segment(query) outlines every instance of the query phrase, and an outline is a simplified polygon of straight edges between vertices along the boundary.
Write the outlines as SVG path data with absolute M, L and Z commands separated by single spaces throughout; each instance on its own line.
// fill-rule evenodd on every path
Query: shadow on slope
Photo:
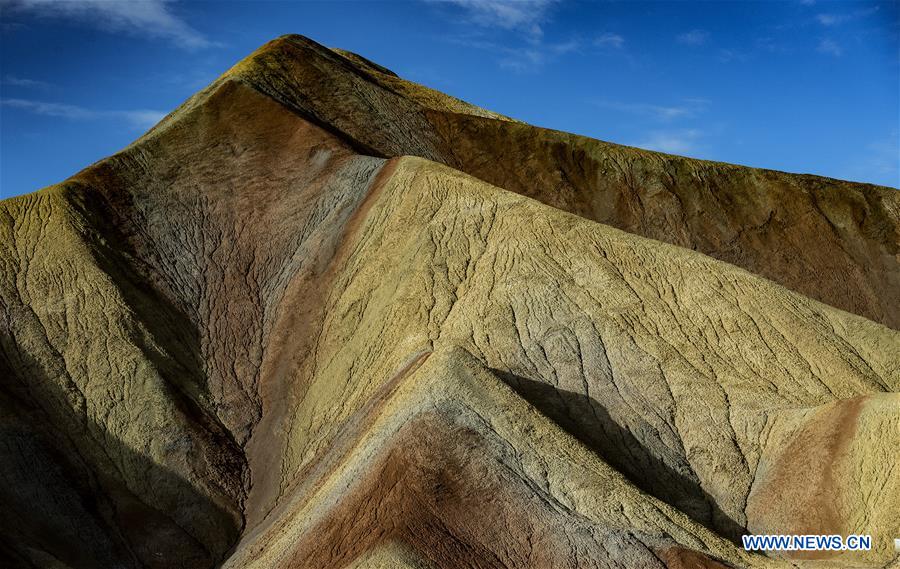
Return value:
M 64 567 L 73 569 L 116 568 L 163 568 L 206 569 L 220 562 L 226 547 L 235 541 L 241 528 L 233 515 L 173 471 L 130 448 L 102 425 L 70 406 L 74 395 L 65 393 L 35 360 L 0 337 L 0 523 L 0 566 L 16 568 Z
M 495 369 L 496 375 L 542 413 L 601 457 L 643 491 L 677 508 L 693 519 L 737 544 L 746 529 L 720 509 L 713 497 L 701 488 L 698 480 L 678 472 L 644 445 L 626 428 L 616 423 L 602 404 L 586 395 L 557 388 L 551 385 Z
M 115 285 L 135 326 L 129 326 L 129 342 L 140 351 L 143 362 L 160 376 L 166 407 L 180 420 L 178 432 L 156 432 L 153 406 L 130 407 L 147 387 L 139 379 L 113 373 L 92 379 L 109 385 L 108 394 L 93 386 L 94 397 L 114 397 L 118 405 L 129 405 L 128 421 L 89 414 L 90 401 L 69 375 L 83 370 L 70 371 L 61 353 L 56 352 L 34 310 L 56 311 L 41 298 L 7 308 L 6 321 L 0 313 L 0 532 L 0 566 L 90 568 L 207 568 L 216 565 L 237 539 L 242 523 L 238 499 L 245 465 L 242 451 L 209 407 L 209 394 L 196 325 L 159 290 L 116 223 L 117 219 L 108 203 L 89 188 L 70 189 L 67 200 L 84 222 L 77 225 L 96 265 Z M 154 460 L 120 439 L 121 433 L 137 431 L 145 449 L 153 448 Z M 104 334 L 103 321 L 76 325 L 77 333 Z M 193 482 L 174 470 L 181 468 L 193 472 Z M 124 318 L 122 312 L 110 316 Z

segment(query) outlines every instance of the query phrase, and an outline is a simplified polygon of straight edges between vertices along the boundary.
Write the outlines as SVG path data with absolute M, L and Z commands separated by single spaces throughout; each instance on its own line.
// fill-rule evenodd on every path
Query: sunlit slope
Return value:
M 890 490 L 898 485 L 889 450 L 897 441 L 900 401 L 881 392 L 898 391 L 898 333 L 807 299 L 739 269 L 686 250 L 631 236 L 487 185 L 443 166 L 405 157 L 385 167 L 393 171 L 369 198 L 349 255 L 324 298 L 325 315 L 315 352 L 297 367 L 301 381 L 292 388 L 293 413 L 285 416 L 283 461 L 276 483 L 284 496 L 294 473 L 320 472 L 337 459 L 330 453 L 349 444 L 343 437 L 360 427 L 359 412 L 384 399 L 385 382 L 429 352 L 459 348 L 470 354 L 531 404 L 642 489 L 724 536 L 735 539 L 746 527 L 843 533 L 897 526 L 897 503 Z M 831 441 L 832 418 L 834 407 L 854 409 L 839 418 L 842 441 Z M 893 546 L 883 537 L 874 558 L 883 559 Z M 807 480 L 828 480 L 819 492 L 807 492 Z M 806 444 L 807 458 L 785 451 Z M 823 432 L 819 442 L 806 440 L 808 430 Z M 774 515 L 773 496 L 785 505 Z
M 229 71 L 226 78 L 244 82 L 334 132 L 366 154 L 382 156 L 416 155 L 443 163 L 496 185 L 579 215 L 634 233 L 696 250 L 737 265 L 824 302 L 897 328 L 900 324 L 900 193 L 890 188 L 684 158 L 626 147 L 518 123 L 405 80 L 350 53 L 345 57 L 302 36 L 286 36 L 270 42 Z
M 404 364 L 380 386 L 376 402 L 344 427 L 346 443 L 332 460 L 333 468 L 292 487 L 267 521 L 243 540 L 225 567 L 638 567 L 647 568 L 726 567 L 708 556 L 715 555 L 743 566 L 777 566 L 763 559 L 750 557 L 667 505 L 646 496 L 584 446 L 546 418 L 470 354 L 462 349 L 441 347 Z M 702 554 L 685 546 L 714 553 Z

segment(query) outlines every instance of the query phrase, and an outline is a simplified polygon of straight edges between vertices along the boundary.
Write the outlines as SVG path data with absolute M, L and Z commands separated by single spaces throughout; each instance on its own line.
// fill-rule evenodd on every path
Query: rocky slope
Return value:
M 567 211 L 639 235 L 690 248 L 747 269 L 815 299 L 900 329 L 900 273 L 898 269 L 900 201 L 896 192 L 888 188 L 689 159 L 620 146 L 516 122 L 402 80 L 380 67 L 346 58 L 297 35 L 270 42 L 229 72 L 227 80 L 238 80 L 278 100 L 301 115 L 336 132 L 365 154 L 383 156 L 414 155 L 443 163 L 492 184 Z
M 0 559 L 22 567 L 685 567 L 881 567 L 893 558 L 893 537 L 900 534 L 900 475 L 895 458 L 900 432 L 900 278 L 897 255 L 900 202 L 896 190 L 667 156 L 537 129 L 402 80 L 372 62 L 292 35 L 266 44 L 128 148 L 51 188 L 0 203 L 0 332 Z M 874 550 L 777 558 L 744 552 L 735 541 L 745 533 L 872 533 Z

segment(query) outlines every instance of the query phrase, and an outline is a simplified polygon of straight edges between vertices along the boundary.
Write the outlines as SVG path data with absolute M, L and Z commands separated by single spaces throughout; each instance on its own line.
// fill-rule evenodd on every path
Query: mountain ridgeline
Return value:
M 893 539 L 900 534 L 900 250 L 900 193 L 896 189 L 659 154 L 527 125 L 413 83 L 353 53 L 329 49 L 301 36 L 283 36 L 263 46 L 186 102 L 133 144 L 55 186 L 0 202 L 0 558 L 4 566 L 51 568 L 669 568 L 885 567 L 895 558 Z M 872 534 L 870 551 L 746 552 L 740 544 L 743 534 Z

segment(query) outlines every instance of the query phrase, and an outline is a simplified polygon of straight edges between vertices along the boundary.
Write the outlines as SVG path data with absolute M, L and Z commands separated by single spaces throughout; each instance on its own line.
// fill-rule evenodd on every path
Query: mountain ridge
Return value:
M 900 483 L 890 464 L 900 421 L 900 334 L 886 325 L 826 305 L 737 264 L 677 244 L 680 238 L 716 250 L 715 230 L 739 229 L 745 253 L 760 256 L 799 207 L 778 203 L 788 192 L 739 187 L 747 178 L 797 188 L 820 182 L 826 222 L 838 220 L 823 250 L 802 260 L 809 267 L 843 246 L 847 263 L 878 257 L 889 276 L 861 282 L 888 288 L 868 310 L 890 303 L 890 242 L 898 221 L 892 195 L 858 198 L 865 186 L 736 170 L 746 176 L 719 188 L 736 214 L 720 227 L 714 222 L 724 206 L 704 212 L 709 187 L 692 203 L 691 167 L 717 169 L 689 159 L 657 162 L 653 152 L 619 150 L 638 160 L 617 171 L 610 144 L 554 135 L 518 122 L 440 111 L 460 104 L 427 91 L 410 99 L 357 78 L 354 60 L 292 35 L 266 45 L 183 105 L 128 148 L 43 191 L 0 202 L 3 326 L 0 342 L 0 452 L 0 502 L 11 515 L 0 527 L 17 541 L 0 543 L 0 552 L 22 566 L 226 567 L 473 566 L 498 567 L 879 567 L 891 559 L 889 533 L 900 529 Z M 873 533 L 874 551 L 777 559 L 745 552 L 735 543 L 740 533 L 810 532 Z M 700 212 L 680 225 L 637 206 L 662 194 Z M 673 178 L 669 191 L 653 187 L 654 175 Z M 47 488 L 64 497 L 63 506 L 45 498 Z M 549 182 L 546 165 L 569 185 Z M 810 479 L 831 492 L 809 492 Z M 811 224 L 793 237 L 813 237 Z M 788 254 L 807 245 L 788 243 Z
M 150 130 L 148 137 L 225 81 L 238 81 L 272 98 L 341 139 L 362 154 L 381 157 L 415 155 L 448 165 L 499 187 L 526 195 L 553 206 L 633 233 L 696 250 L 747 269 L 825 303 L 879 321 L 897 330 L 900 325 L 900 192 L 887 187 L 681 157 L 619 145 L 521 123 L 372 68 L 357 63 L 302 36 L 287 35 L 267 43 Z M 716 222 L 710 222 L 708 212 L 716 212 Z M 292 93 L 304 94 L 294 101 Z

